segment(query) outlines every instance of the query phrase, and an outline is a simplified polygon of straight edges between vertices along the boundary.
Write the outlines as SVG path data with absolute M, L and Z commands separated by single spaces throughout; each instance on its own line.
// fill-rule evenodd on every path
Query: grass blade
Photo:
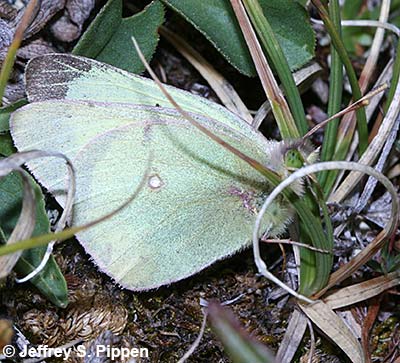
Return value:
M 288 63 L 281 47 L 277 40 L 272 28 L 265 16 L 257 0 L 243 0 L 243 2 L 256 31 L 267 54 L 282 83 L 289 105 L 298 129 L 301 135 L 303 135 L 307 132 L 308 127 L 302 102 Z
M 328 115 L 330 117 L 340 111 L 342 99 L 343 85 L 343 64 L 338 53 L 333 45 L 331 45 L 331 69 L 329 87 L 329 92 Z M 336 139 L 339 122 L 339 120 L 333 120 L 326 126 L 321 154 L 321 161 L 328 161 L 332 160 L 336 143 Z M 339 35 L 341 35 L 340 14 L 340 8 L 338 0 L 331 0 L 329 3 L 329 9 L 333 24 L 337 30 Z M 329 172 L 322 172 L 318 178 L 323 190 Z
M 298 138 L 300 135 L 293 117 L 285 98 L 276 81 L 254 31 L 241 0 L 230 0 L 248 46 L 258 74 L 265 92 L 270 103 L 274 116 L 283 139 L 290 138 Z
M 362 97 L 360 87 L 353 67 L 349 57 L 340 36 L 325 7 L 320 0 L 311 0 L 319 13 L 331 38 L 332 42 L 342 61 L 347 73 L 352 90 L 354 102 Z M 338 146 L 335 153 L 335 160 L 343 160 L 345 157 L 350 145 L 354 133 L 355 127 L 351 123 L 346 125 L 341 125 L 339 129 L 339 134 L 340 138 L 337 142 Z M 360 139 L 359 144 L 359 152 L 361 156 L 368 146 L 368 132 L 366 116 L 364 109 L 359 109 L 356 111 L 357 119 L 357 127 Z

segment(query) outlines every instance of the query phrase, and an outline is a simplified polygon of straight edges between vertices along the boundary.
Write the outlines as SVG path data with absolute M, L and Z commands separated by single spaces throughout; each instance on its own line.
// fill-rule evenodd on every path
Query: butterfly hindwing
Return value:
M 107 221 L 79 234 L 78 238 L 100 267 L 122 285 L 133 290 L 144 290 L 173 282 L 195 273 L 217 260 L 230 255 L 248 244 L 257 208 L 271 188 L 262 176 L 245 162 L 205 135 L 171 109 L 114 103 L 75 101 L 39 101 L 21 109 L 12 115 L 11 128 L 13 138 L 19 150 L 42 149 L 62 152 L 72 159 L 77 175 L 77 195 L 74 210 L 74 225 L 81 225 L 112 211 L 124 202 L 136 189 L 150 162 L 146 185 L 139 195 L 127 208 Z M 268 166 L 271 144 L 255 131 L 249 130 L 251 139 L 224 124 L 199 115 L 194 115 L 198 121 L 227 142 Z M 27 165 L 41 183 L 55 194 L 64 187 L 64 169 L 58 163 L 46 160 L 45 162 L 32 162 Z M 270 212 L 281 219 L 286 218 L 286 212 L 277 204 Z M 58 201 L 64 202 L 60 194 Z

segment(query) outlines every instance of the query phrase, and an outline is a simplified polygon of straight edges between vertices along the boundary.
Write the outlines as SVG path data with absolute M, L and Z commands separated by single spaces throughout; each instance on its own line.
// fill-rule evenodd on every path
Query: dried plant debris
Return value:
M 63 9 L 65 4 L 65 0 L 42 0 L 28 28 L 25 33 L 25 39 L 29 38 L 36 34 L 44 28 L 47 24 L 59 11 Z M 12 20 L 11 23 L 15 28 L 20 21 L 24 13 L 24 9 L 21 9 L 15 19 Z
M 1 1 L 0 4 L 0 18 L 2 19 L 11 20 L 16 18 L 18 12 L 16 8 L 11 5 L 6 1 Z
M 391 198 L 388 192 L 385 192 L 382 196 L 377 199 L 367 206 L 365 210 L 364 217 L 368 220 L 374 223 L 378 226 L 382 228 L 386 225 L 387 219 L 390 214 L 391 204 Z
M 21 47 L 18 52 L 18 57 L 25 60 L 28 60 L 37 56 L 48 53 L 52 53 L 56 51 L 54 47 L 48 42 L 42 39 L 43 38 L 39 38 L 33 40 L 27 45 Z
M 384 228 L 389 218 L 391 207 L 391 198 L 388 192 L 384 192 L 381 196 L 376 197 L 376 199 L 366 205 L 364 209 L 359 213 L 354 212 L 360 198 L 360 194 L 356 193 L 340 205 L 331 205 L 336 211 L 332 219 L 338 227 L 335 230 L 335 241 L 334 254 L 338 259 L 335 265 L 335 268 L 354 257 L 364 248 L 372 242 L 378 233 L 380 228 Z M 366 266 L 364 266 L 355 274 L 361 276 L 366 271 L 370 269 Z M 379 254 L 373 258 L 379 258 Z
M 8 46 L 9 47 L 11 43 L 13 38 L 14 30 L 8 23 L 8 22 L 0 18 L 0 55 L 1 55 L 3 59 L 5 54 L 7 51 Z
M 299 362 L 302 363 L 341 363 L 342 361 L 337 358 L 338 357 L 332 356 L 331 356 L 325 353 L 318 349 L 317 349 L 311 357 L 310 356 L 310 352 L 305 353 L 300 359 Z
M 16 70 L 12 78 L 5 91 L 5 103 L 11 103 L 24 97 L 25 93 L 22 78 L 23 67 L 18 67 L 30 59 L 37 56 L 48 53 L 53 53 L 59 51 L 59 42 L 69 43 L 79 38 L 83 30 L 83 25 L 88 18 L 95 5 L 95 0 L 42 0 L 28 28 L 25 33 L 23 42 L 17 53 Z M 2 64 L 13 38 L 14 33 L 24 13 L 24 7 L 17 9 L 3 0 L 0 4 L 0 65 Z M 53 42 L 57 43 L 57 48 L 51 43 L 43 38 L 50 39 L 49 35 L 48 27 L 54 37 Z
M 111 362 L 130 363 L 139 363 L 143 360 L 128 357 L 124 357 L 112 359 L 106 352 L 98 352 L 98 346 L 107 346 L 109 350 L 120 351 L 125 349 L 130 350 L 137 348 L 137 343 L 133 337 L 129 335 L 123 336 L 119 336 L 109 331 L 105 331 L 98 336 L 97 338 L 90 342 L 84 343 L 86 354 L 85 358 L 80 357 L 77 352 L 72 352 L 70 363 L 107 363 Z
M 54 36 L 61 41 L 66 42 L 71 42 L 79 38 L 82 32 L 83 24 L 88 18 L 95 5 L 95 0 L 67 0 L 65 6 L 64 12 L 62 16 L 51 26 L 51 30 Z
M 11 344 L 14 334 L 13 326 L 11 321 L 3 318 L 4 319 L 0 319 L 0 352 L 1 352 L 3 348 L 7 345 Z
M 128 313 L 126 309 L 122 304 L 117 302 L 110 294 L 92 281 L 87 280 L 78 284 L 75 280 L 75 288 L 70 287 L 70 295 L 73 302 L 69 304 L 68 308 L 64 310 L 58 310 L 46 306 L 42 309 L 33 308 L 27 311 L 23 314 L 19 324 L 26 335 L 30 338 L 33 343 L 44 344 L 54 347 L 79 339 L 86 341 L 90 341 L 96 338 L 101 332 L 110 331 L 118 335 L 122 333 L 127 323 Z
M 367 204 L 360 213 L 356 213 L 356 207 L 360 198 L 360 193 L 355 193 L 342 204 L 332 204 L 331 206 L 335 211 L 332 217 L 332 221 L 335 223 L 346 223 L 363 220 L 367 222 L 368 221 L 383 229 L 389 217 L 391 208 L 391 198 L 389 192 L 385 192 L 370 203 Z
M 163 48 L 159 49 L 158 66 L 154 68 L 162 80 L 164 73 L 167 77 L 164 79 L 167 83 L 179 88 L 184 89 L 190 92 L 209 99 L 217 103 L 219 102 L 218 98 L 210 87 L 204 84 L 196 72 L 193 71 L 193 67 L 184 59 L 181 59 L 172 52 L 167 49 Z
M 0 352 L 3 345 L 15 340 L 13 325 L 19 328 L 33 344 L 47 344 L 54 348 L 79 339 L 90 353 L 100 344 L 122 347 L 147 347 L 150 351 L 151 362 L 176 362 L 186 351 L 198 334 L 203 319 L 199 299 L 227 301 L 241 323 L 252 336 L 273 349 L 277 348 L 285 331 L 287 317 L 293 309 L 293 303 L 282 289 L 274 287 L 256 275 L 250 252 L 224 262 L 192 279 L 155 291 L 137 294 L 123 291 L 105 276 L 101 276 L 73 240 L 56 250 L 57 259 L 68 283 L 70 304 L 67 309 L 56 308 L 47 302 L 29 286 L 14 285 L 9 279 L 7 289 L 2 290 L 0 301 L 2 308 L 0 318 Z M 95 5 L 95 0 L 43 0 L 25 35 L 24 41 L 18 52 L 16 66 L 6 93 L 8 103 L 24 96 L 22 65 L 32 57 L 56 51 L 70 50 L 71 43 L 79 38 Z M 375 237 L 377 227 L 382 227 L 390 210 L 390 197 L 387 193 L 370 204 L 359 214 L 353 213 L 359 196 L 355 196 L 337 219 L 338 224 L 348 224 L 337 237 L 335 252 L 338 264 L 348 261 Z M 165 81 L 217 101 L 213 92 L 182 58 L 166 48 L 160 48 L 154 63 L 155 69 Z M 396 344 L 400 341 L 398 320 L 386 325 L 384 317 L 380 317 L 373 331 L 371 344 L 374 358 L 394 360 L 398 351 Z M 14 7 L 0 1 L 0 63 L 4 57 L 24 10 L 23 6 Z M 210 330 L 206 329 L 205 336 L 191 360 L 195 362 L 228 362 L 221 344 Z M 332 356 L 323 341 L 310 357 L 308 345 L 302 348 L 300 362 L 344 362 L 343 357 Z M 80 358 L 76 353 L 68 362 L 77 363 L 102 363 L 111 361 L 106 357 Z M 312 105 L 308 109 L 311 118 L 317 123 L 325 118 L 319 105 Z M 322 80 L 314 88 L 322 91 L 326 90 L 326 84 Z M 353 276 L 365 278 L 365 268 Z M 322 98 L 326 103 L 326 94 Z M 129 360 L 133 363 L 140 360 Z
M 25 89 L 22 76 L 13 81 L 15 82 L 7 84 L 4 95 L 4 103 L 9 104 L 21 99 L 25 96 Z

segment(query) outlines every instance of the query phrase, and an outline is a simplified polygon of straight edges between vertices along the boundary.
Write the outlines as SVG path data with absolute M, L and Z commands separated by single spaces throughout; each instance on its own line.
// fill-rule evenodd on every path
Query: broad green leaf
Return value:
M 275 359 L 270 351 L 262 344 L 249 336 L 234 316 L 232 312 L 215 303 L 211 303 L 209 309 L 209 315 L 213 329 L 216 334 L 223 344 L 227 352 L 233 363 L 274 363 Z
M 164 11 L 163 6 L 158 0 L 154 1 L 141 12 L 128 18 L 122 18 L 122 0 L 109 0 L 83 35 L 73 51 L 73 54 L 84 56 L 99 60 L 125 70 L 135 73 L 141 73 L 144 69 L 143 63 L 140 60 L 132 44 L 131 36 L 134 36 L 140 45 L 141 49 L 147 60 L 150 60 L 156 48 L 159 38 L 157 30 L 164 20 Z
M 9 237 L 18 219 L 21 207 L 23 191 L 22 183 L 20 177 L 17 173 L 12 173 L 0 179 L 0 227 L 7 239 Z M 52 256 L 44 269 L 35 277 L 31 281 L 51 302 L 60 307 L 65 307 L 68 303 L 66 282 L 58 266 Z M 40 263 L 47 247 L 39 247 L 31 250 L 24 251 L 17 264 L 14 269 L 19 275 L 24 276 L 31 272 Z M 32 179 L 36 196 L 37 205 L 36 210 L 36 223 L 33 235 L 36 236 L 49 232 L 49 223 L 45 209 L 43 196 L 39 187 Z
M 197 28 L 233 66 L 246 75 L 255 75 L 255 69 L 249 52 L 229 0 L 208 0 L 204 1 L 192 0 L 162 0 Z M 292 70 L 298 69 L 310 60 L 314 55 L 315 40 L 313 31 L 309 23 L 307 13 L 301 5 L 293 0 L 260 0 L 260 4 L 266 17 L 274 30 Z

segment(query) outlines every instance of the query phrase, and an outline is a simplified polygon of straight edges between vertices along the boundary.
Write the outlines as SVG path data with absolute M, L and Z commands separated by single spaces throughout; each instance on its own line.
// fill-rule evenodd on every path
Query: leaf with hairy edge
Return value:
M 256 74 L 251 57 L 229 0 L 210 0 L 206 1 L 190 0 L 162 0 L 169 6 L 180 14 L 200 31 L 230 63 L 245 75 L 252 76 Z M 260 4 L 266 17 L 274 30 L 290 66 L 291 70 L 296 70 L 313 58 L 315 41 L 314 34 L 308 20 L 308 16 L 305 10 L 298 2 L 291 0 L 259 0 Z
M 6 240 L 9 237 L 17 221 L 21 207 L 23 191 L 20 176 L 16 173 L 11 173 L 0 180 L 0 228 L 4 233 Z M 43 270 L 36 276 L 31 281 L 51 302 L 60 307 L 66 307 L 68 303 L 67 290 L 66 282 L 58 266 L 52 256 Z M 46 250 L 46 246 L 24 251 L 17 264 L 14 269 L 19 275 L 24 276 L 30 273 L 41 261 Z M 36 197 L 36 225 L 32 236 L 44 234 L 49 232 L 49 222 L 46 214 L 43 196 L 39 187 L 33 180 Z
M 131 37 L 134 36 L 138 41 L 147 60 L 150 60 L 155 50 L 158 43 L 159 37 L 157 30 L 164 20 L 164 9 L 162 4 L 158 1 L 154 1 L 141 12 L 133 16 L 126 18 L 122 18 L 122 0 L 109 0 L 89 27 L 73 50 L 73 54 L 89 57 L 109 64 L 134 73 L 140 73 L 145 70 L 143 64 L 138 57 L 132 45 Z

